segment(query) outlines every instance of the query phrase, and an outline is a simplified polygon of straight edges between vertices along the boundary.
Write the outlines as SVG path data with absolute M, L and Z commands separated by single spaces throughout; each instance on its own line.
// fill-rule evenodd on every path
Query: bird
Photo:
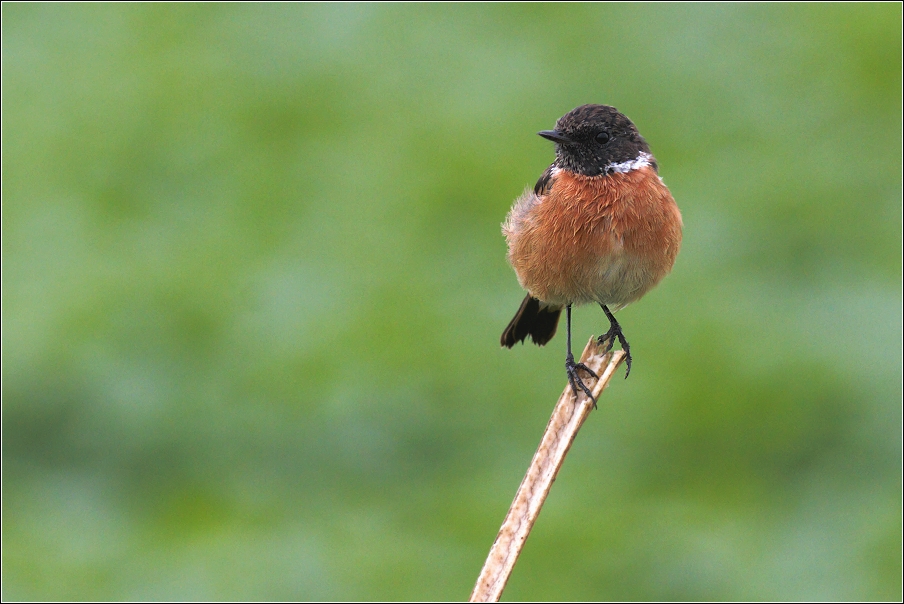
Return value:
M 596 405 L 594 397 L 578 373 L 599 377 L 583 363 L 575 363 L 571 348 L 571 306 L 598 303 L 609 322 L 609 330 L 597 339 L 608 353 L 617 339 L 626 357 L 626 379 L 630 373 L 632 361 L 630 346 L 614 313 L 645 295 L 671 271 L 681 244 L 683 224 L 679 208 L 659 174 L 659 166 L 647 143 L 631 120 L 611 105 L 587 104 L 575 108 L 557 120 L 553 130 L 539 131 L 538 135 L 555 143 L 555 159 L 534 185 L 516 199 L 501 228 L 508 247 L 507 257 L 527 295 L 501 337 L 501 346 L 511 348 L 528 337 L 541 347 L 554 337 L 562 310 L 566 309 L 567 329 L 566 375 L 576 397 L 580 388 Z

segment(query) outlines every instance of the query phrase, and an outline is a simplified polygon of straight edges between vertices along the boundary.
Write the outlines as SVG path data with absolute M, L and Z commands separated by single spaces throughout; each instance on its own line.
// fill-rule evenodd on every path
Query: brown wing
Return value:
M 553 176 L 553 172 L 556 167 L 554 163 L 547 168 L 535 184 L 534 191 L 537 196 L 544 196 L 549 192 L 555 180 Z

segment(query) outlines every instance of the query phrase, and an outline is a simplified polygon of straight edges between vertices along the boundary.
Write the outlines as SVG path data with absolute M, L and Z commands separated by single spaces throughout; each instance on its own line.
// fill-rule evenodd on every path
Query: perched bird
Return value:
M 611 326 L 599 339 L 600 344 L 608 340 L 607 352 L 617 338 L 626 355 L 627 375 L 631 372 L 631 350 L 614 313 L 642 297 L 670 272 L 681 244 L 682 218 L 674 199 L 659 176 L 657 162 L 633 123 L 612 106 L 590 104 L 580 106 L 558 119 L 555 129 L 537 133 L 555 143 L 556 158 L 534 185 L 515 201 L 501 229 L 508 243 L 508 259 L 527 295 L 501 337 L 501 345 L 510 348 L 528 336 L 538 345 L 544 345 L 554 336 L 562 309 L 566 308 L 567 326 L 566 374 L 576 396 L 579 387 L 593 400 L 592 394 L 578 374 L 579 369 L 598 377 L 582 363 L 575 363 L 571 350 L 571 306 L 594 302 L 600 305 Z

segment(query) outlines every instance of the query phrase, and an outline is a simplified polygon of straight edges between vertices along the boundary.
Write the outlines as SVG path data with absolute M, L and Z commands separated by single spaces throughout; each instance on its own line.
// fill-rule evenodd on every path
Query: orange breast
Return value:
M 608 305 L 612 311 L 638 299 L 670 272 L 680 245 L 682 224 L 679 211 L 669 191 L 652 168 L 648 166 L 629 172 L 603 176 L 587 177 L 562 171 L 557 174 L 549 194 L 539 197 L 530 189 L 516 201 L 503 227 L 509 246 L 509 259 L 523 287 L 540 300 L 553 304 L 577 304 L 595 302 Z

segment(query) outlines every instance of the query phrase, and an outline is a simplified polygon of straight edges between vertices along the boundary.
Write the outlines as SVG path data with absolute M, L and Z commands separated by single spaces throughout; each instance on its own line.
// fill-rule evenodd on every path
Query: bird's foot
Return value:
M 611 324 L 609 331 L 598 337 L 598 345 L 603 346 L 605 343 L 605 352 L 608 353 L 612 348 L 617 339 L 626 357 L 626 372 L 625 379 L 627 379 L 631 369 L 632 357 L 630 351 L 630 347 L 623 333 L 619 324 L 616 322 Z
M 573 356 L 570 352 L 567 356 L 565 365 L 568 379 L 576 397 L 577 397 L 579 388 L 592 400 L 594 409 L 597 408 L 596 400 L 588 387 L 584 383 L 578 374 L 578 370 L 582 370 L 597 379 L 599 379 L 596 373 L 582 363 L 575 363 Z

